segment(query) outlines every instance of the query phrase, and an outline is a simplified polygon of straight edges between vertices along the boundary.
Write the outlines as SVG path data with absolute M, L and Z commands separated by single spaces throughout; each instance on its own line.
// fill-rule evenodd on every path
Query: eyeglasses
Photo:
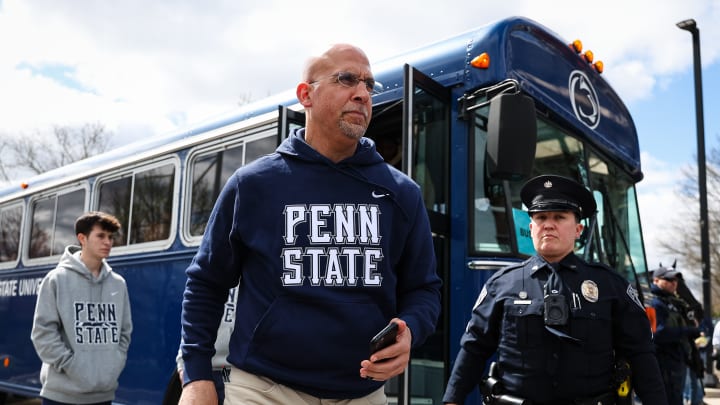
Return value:
M 352 88 L 357 86 L 359 82 L 364 82 L 365 86 L 367 90 L 370 94 L 375 94 L 382 91 L 382 84 L 374 80 L 374 78 L 369 77 L 361 80 L 360 76 L 350 72 L 339 72 L 329 76 L 328 77 L 335 79 L 335 82 L 341 84 L 342 86 Z M 309 83 L 312 84 L 316 83 L 320 80 L 316 80 Z

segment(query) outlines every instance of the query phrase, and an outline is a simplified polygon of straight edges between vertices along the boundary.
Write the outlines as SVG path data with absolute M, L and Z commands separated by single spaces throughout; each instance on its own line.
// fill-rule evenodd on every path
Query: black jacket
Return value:
M 462 340 L 460 349 L 444 397 L 444 402 L 462 402 L 481 380 L 486 361 L 497 351 L 500 379 L 507 392 L 538 403 L 561 403 L 609 392 L 614 389 L 612 381 L 616 356 L 621 356 L 628 360 L 632 369 L 635 390 L 644 403 L 658 405 L 666 404 L 663 384 L 653 349 L 651 328 L 645 312 L 636 292 L 624 278 L 607 267 L 599 264 L 588 264 L 571 253 L 555 266 L 562 281 L 562 294 L 568 303 L 569 319 L 566 326 L 546 327 L 544 319 L 544 286 L 553 270 L 539 255 L 532 257 L 522 263 L 502 269 L 490 278 L 481 292 Z

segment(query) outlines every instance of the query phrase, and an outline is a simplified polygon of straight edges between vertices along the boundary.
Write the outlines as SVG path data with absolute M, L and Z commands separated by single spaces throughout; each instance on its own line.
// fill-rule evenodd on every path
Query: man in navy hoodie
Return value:
M 428 218 L 419 187 L 410 178 L 384 162 L 371 139 L 363 137 L 372 116 L 372 94 L 375 84 L 365 52 L 351 45 L 339 44 L 309 61 L 295 93 L 306 114 L 306 127 L 295 131 L 273 153 L 237 170 L 228 180 L 213 209 L 199 250 L 188 269 L 182 316 L 182 349 L 185 366 L 182 404 L 216 404 L 212 373 L 213 343 L 228 290 L 239 284 L 235 329 L 230 340 L 229 361 L 232 366 L 230 380 L 226 385 L 226 403 L 298 404 L 341 401 L 345 404 L 386 403 L 383 382 L 403 372 L 409 363 L 411 348 L 420 345 L 434 330 L 440 307 L 440 286 Z M 392 320 L 398 324 L 398 334 L 394 344 L 371 355 L 367 346 L 371 338 Z

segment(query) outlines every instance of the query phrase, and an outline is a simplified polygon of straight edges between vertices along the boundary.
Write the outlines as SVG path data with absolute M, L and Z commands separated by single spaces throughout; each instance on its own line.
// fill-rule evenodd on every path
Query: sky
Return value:
M 544 25 L 569 42 L 577 38 L 605 64 L 604 78 L 615 88 L 632 113 L 639 135 L 644 178 L 637 187 L 649 266 L 677 261 L 682 271 L 682 258 L 671 257 L 657 246 L 659 237 L 670 237 L 667 227 L 675 218 L 673 214 L 684 208 L 676 196 L 683 167 L 696 171 L 697 141 L 692 36 L 675 25 L 682 20 L 694 18 L 700 31 L 706 152 L 719 145 L 720 135 L 720 22 L 720 0 L 607 0 L 602 2 L 579 0 L 506 0 L 500 1 L 474 0 L 414 1 L 271 0 L 257 1 L 139 0 L 107 1 L 75 0 L 0 0 L 0 135 L 25 136 L 50 132 L 53 126 L 77 126 L 96 121 L 114 133 L 113 145 L 169 132 L 230 111 L 242 103 L 295 88 L 306 58 L 320 53 L 333 43 L 350 42 L 364 49 L 372 62 L 511 16 L 525 16 Z

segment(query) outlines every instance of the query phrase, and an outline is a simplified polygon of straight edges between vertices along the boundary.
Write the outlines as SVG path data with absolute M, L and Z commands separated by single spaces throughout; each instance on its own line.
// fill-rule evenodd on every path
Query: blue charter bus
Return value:
M 414 351 L 409 369 L 386 386 L 392 404 L 440 404 L 443 390 L 471 310 L 483 283 L 498 269 L 534 254 L 526 215 L 519 196 L 520 186 L 531 176 L 551 173 L 574 178 L 593 191 L 599 210 L 578 241 L 577 252 L 587 259 L 607 263 L 642 290 L 649 288 L 635 186 L 642 178 L 638 140 L 634 123 L 622 100 L 600 74 L 603 67 L 576 41 L 571 43 L 534 21 L 513 16 L 374 64 L 373 73 L 382 86 L 373 97 L 373 119 L 366 135 L 375 140 L 387 161 L 410 175 L 422 187 L 438 256 L 438 273 L 443 279 L 442 312 L 435 334 Z M 127 280 L 135 327 L 126 367 L 120 378 L 116 404 L 171 404 L 176 388 L 172 377 L 180 336 L 180 311 L 186 268 L 197 249 L 215 199 L 224 182 L 236 168 L 274 150 L 292 128 L 302 125 L 305 117 L 292 91 L 246 105 L 217 119 L 163 136 L 155 136 L 52 171 L 0 190 L 0 392 L 36 397 L 40 389 L 39 372 L 41 364 L 29 340 L 38 284 L 56 264 L 65 246 L 75 242 L 73 220 L 86 210 L 101 210 L 114 214 L 124 224 L 108 262 Z M 476 392 L 467 403 L 478 404 L 482 401 Z

